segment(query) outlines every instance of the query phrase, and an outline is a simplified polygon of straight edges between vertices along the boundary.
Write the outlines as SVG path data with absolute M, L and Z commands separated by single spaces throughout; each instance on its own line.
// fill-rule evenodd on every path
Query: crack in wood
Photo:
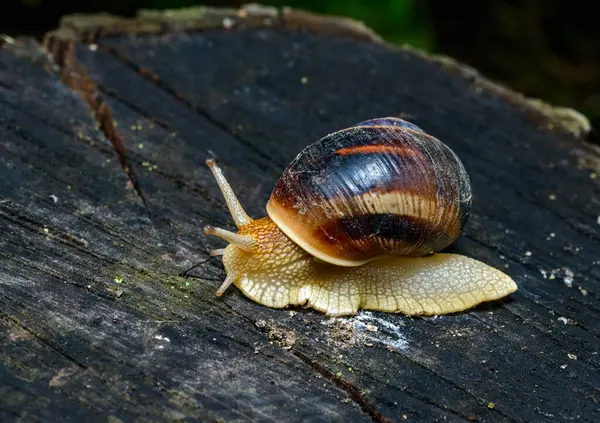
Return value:
M 104 135 L 111 143 L 119 159 L 122 168 L 131 183 L 134 190 L 143 203 L 150 222 L 153 222 L 153 217 L 135 172 L 128 159 L 127 152 L 115 127 L 111 111 L 99 94 L 94 83 L 83 70 L 74 56 L 74 42 L 61 40 L 57 37 L 48 37 L 45 41 L 44 47 L 61 71 L 61 80 L 67 87 L 81 96 L 93 112 L 95 119 Z
M 44 119 L 41 115 L 32 113 L 28 109 L 17 107 L 15 105 L 0 98 L 0 103 L 41 123 L 61 133 L 71 137 L 76 137 L 81 142 L 97 150 L 108 158 L 112 159 L 114 156 L 114 149 L 105 144 L 91 142 L 88 137 L 83 137 L 76 133 L 68 129 L 56 124 L 50 120 Z M 23 128 L 8 124 L 4 127 L 11 130 L 16 134 L 22 137 L 26 136 L 31 140 L 35 140 L 40 145 L 44 144 L 40 139 L 23 130 Z M 22 161 L 26 158 L 20 157 Z
M 376 423 L 390 423 L 391 421 L 381 414 L 365 397 L 358 388 L 319 364 L 306 354 L 296 349 L 288 350 L 280 348 L 299 359 L 317 374 L 321 375 L 331 382 L 339 389 L 345 392 L 352 401 L 366 414 Z M 248 322 L 252 327 L 256 327 L 255 322 L 249 317 L 238 311 L 228 304 L 223 304 L 233 313 L 242 319 Z M 261 350 L 257 351 L 262 355 L 266 355 Z M 262 330 L 258 332 L 264 333 Z M 241 341 L 235 340 L 239 343 Z
M 369 402 L 359 388 L 335 374 L 323 366 L 319 364 L 303 353 L 297 350 L 294 350 L 290 352 L 316 372 L 330 381 L 337 387 L 345 392 L 353 402 L 359 406 L 363 412 L 369 416 L 373 422 L 380 423 L 391 423 L 391 421 L 380 413 L 374 405 Z
M 165 179 L 175 182 L 190 189 L 195 193 L 201 194 L 204 200 L 211 203 L 220 205 L 223 210 L 228 210 L 223 201 L 219 201 L 216 197 L 212 197 L 209 192 L 204 186 L 193 183 L 181 176 L 166 172 L 159 167 L 152 170 L 153 172 L 161 176 L 165 177 Z M 108 89 L 101 84 L 97 84 L 96 88 L 105 95 L 117 101 L 126 107 L 148 119 L 166 131 L 173 132 L 173 129 L 169 127 L 169 125 L 153 116 L 134 104 L 122 98 L 114 92 Z M 134 152 L 130 156 L 131 159 L 133 157 L 137 158 L 138 154 Z M 211 156 L 208 150 L 204 150 L 207 154 L 207 156 Z M 218 222 L 222 224 L 229 224 L 232 222 Z M 151 164 L 153 163 L 146 159 L 142 160 Z M 137 162 L 140 163 L 142 159 Z
M 209 203 L 218 205 L 224 210 L 228 210 L 222 199 L 210 195 L 209 191 L 201 185 L 196 184 L 181 176 L 166 172 L 161 167 L 153 168 L 153 173 L 164 177 L 164 179 L 174 182 L 189 189 L 193 192 L 201 195 L 203 199 Z M 114 99 L 134 111 L 151 120 L 156 124 L 166 130 L 171 131 L 167 124 L 155 118 L 133 104 L 121 98 L 115 93 L 107 89 L 103 85 L 99 84 L 95 88 L 105 95 Z M 89 146 L 95 148 L 111 159 L 115 150 L 103 148 L 102 144 L 92 142 L 86 137 L 78 136 L 79 140 Z M 23 113 L 65 134 L 73 136 L 77 135 L 64 128 L 52 124 L 52 123 L 32 114 L 25 110 L 19 109 Z M 152 162 L 142 156 L 135 151 L 129 151 L 127 156 L 129 165 L 135 163 L 139 165 L 145 162 L 152 164 Z M 226 221 L 213 221 L 214 224 L 218 224 L 222 226 L 226 226 L 232 223 L 228 220 Z M 13 107 L 12 104 L 3 102 L 0 98 L 0 103 Z M 209 215 L 199 213 L 200 216 L 205 218 Z M 210 217 L 214 219 L 212 215 Z
M 173 132 L 173 129 L 165 122 L 152 115 L 140 107 L 118 95 L 117 93 L 111 90 L 100 83 L 96 83 L 96 88 L 102 93 L 106 96 L 116 100 L 123 105 L 133 111 L 150 120 L 158 126 L 169 132 Z
M 348 396 L 356 405 L 360 407 L 363 412 L 371 418 L 373 422 L 380 423 L 391 423 L 391 421 L 381 414 L 374 405 L 373 405 L 366 399 L 364 394 L 360 392 L 360 389 L 343 379 L 324 367 L 320 365 L 306 354 L 296 349 L 286 350 L 282 348 L 285 351 L 299 359 L 317 374 L 321 375 L 331 382 L 339 389 L 345 392 Z M 238 311 L 228 304 L 223 304 L 233 313 L 250 324 L 255 328 L 255 322 L 249 317 Z M 263 353 L 259 350 L 261 354 Z
M 274 165 L 278 168 L 284 168 L 285 164 L 278 163 L 273 159 L 271 155 L 267 154 L 250 142 L 237 134 L 224 123 L 214 117 L 206 110 L 194 104 L 183 95 L 176 91 L 166 83 L 161 80 L 158 75 L 154 74 L 150 70 L 141 67 L 134 62 L 130 60 L 122 54 L 117 49 L 105 44 L 101 44 L 104 50 L 126 66 L 134 71 L 144 78 L 154 83 L 158 87 L 188 108 L 200 115 L 213 125 L 229 135 L 238 142 L 249 150 L 256 154 L 266 162 Z
M 89 368 L 85 364 L 81 363 L 62 350 L 43 338 L 42 336 L 38 335 L 35 331 L 24 325 L 15 318 L 9 315 L 4 312 L 0 312 L 0 317 L 12 323 L 17 326 L 21 329 L 28 333 L 41 344 L 49 348 L 54 351 L 62 357 L 84 370 L 86 370 Z

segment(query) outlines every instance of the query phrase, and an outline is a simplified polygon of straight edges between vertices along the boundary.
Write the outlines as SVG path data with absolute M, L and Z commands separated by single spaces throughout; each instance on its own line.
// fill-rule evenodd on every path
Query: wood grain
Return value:
M 226 25 L 218 24 L 128 33 L 129 21 L 119 30 L 100 32 L 103 22 L 78 28 L 69 21 L 42 46 L 27 38 L 0 44 L 0 421 L 411 421 L 551 422 L 600 420 L 600 153 L 555 116 L 475 75 L 409 49 L 392 47 L 371 36 L 334 21 L 311 26 L 309 18 L 288 19 L 290 11 L 246 24 Z M 260 217 L 279 174 L 303 147 L 330 132 L 378 116 L 401 116 L 447 143 L 464 162 L 473 184 L 473 213 L 463 237 L 451 249 L 503 269 L 517 281 L 520 290 L 507 300 L 455 315 L 417 319 L 380 313 L 362 313 L 350 319 L 331 319 L 309 310 L 270 310 L 248 301 L 233 288 L 220 300 L 213 295 L 224 275 L 220 262 L 206 253 L 223 245 L 201 234 L 204 224 L 234 227 L 204 160 L 216 157 L 251 216 Z M 187 277 L 181 274 L 201 262 Z

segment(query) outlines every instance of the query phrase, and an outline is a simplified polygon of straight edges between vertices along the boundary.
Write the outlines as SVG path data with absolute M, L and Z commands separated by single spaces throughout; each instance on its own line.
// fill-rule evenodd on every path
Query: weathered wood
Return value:
M 241 12 L 207 11 L 141 32 L 142 21 L 65 19 L 62 28 L 48 37 L 47 50 L 30 40 L 5 39 L 0 50 L 0 421 L 163 421 L 167 420 L 284 421 L 591 421 L 600 421 L 600 199 L 600 152 L 576 137 L 587 132 L 586 121 L 574 112 L 543 106 L 495 85 L 457 63 L 384 44 L 366 29 L 344 21 L 326 21 L 297 12 L 260 9 Z M 325 134 L 370 117 L 401 114 L 444 141 L 460 156 L 472 178 L 475 208 L 465 234 L 452 249 L 506 270 L 517 282 L 520 290 L 509 299 L 455 315 L 427 319 L 364 312 L 353 318 L 332 319 L 308 310 L 271 310 L 252 303 L 231 288 L 221 300 L 213 295 L 224 275 L 221 264 L 206 253 L 222 244 L 201 234 L 204 223 L 234 227 L 204 160 L 215 155 L 251 215 L 260 217 L 279 172 L 305 146 Z M 193 278 L 179 275 L 199 261 Z

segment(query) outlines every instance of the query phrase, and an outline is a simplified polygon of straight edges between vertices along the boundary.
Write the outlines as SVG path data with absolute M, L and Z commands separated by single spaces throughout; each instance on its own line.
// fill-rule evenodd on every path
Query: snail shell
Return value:
M 470 213 L 471 201 L 471 189 L 468 175 L 460 160 L 447 146 L 415 125 L 398 118 L 381 118 L 364 121 L 354 126 L 328 135 L 304 149 L 286 169 L 278 181 L 267 205 L 268 215 L 284 233 L 306 251 L 321 260 L 342 266 L 356 266 L 382 255 L 421 256 L 440 251 L 455 241 L 460 235 Z

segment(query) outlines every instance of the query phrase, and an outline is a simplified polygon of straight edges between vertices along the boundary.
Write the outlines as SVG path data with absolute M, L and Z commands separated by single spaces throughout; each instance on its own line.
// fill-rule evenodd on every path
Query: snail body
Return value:
M 471 205 L 471 190 L 468 175 L 458 157 L 443 143 L 409 122 L 395 118 L 379 118 L 362 122 L 352 127 L 328 135 L 304 149 L 286 169 L 278 181 L 267 204 L 268 217 L 253 220 L 246 214 L 214 160 L 207 161 L 222 191 L 239 232 L 235 233 L 207 226 L 204 234 L 219 236 L 230 243 L 225 249 L 213 251 L 213 255 L 222 255 L 227 278 L 217 292 L 219 297 L 232 282 L 248 297 L 266 306 L 280 308 L 289 305 L 306 305 L 330 315 L 355 314 L 360 308 L 409 314 L 442 314 L 465 310 L 485 301 L 495 300 L 516 291 L 517 285 L 507 275 L 481 262 L 461 255 L 439 253 L 459 237 L 468 219 Z

